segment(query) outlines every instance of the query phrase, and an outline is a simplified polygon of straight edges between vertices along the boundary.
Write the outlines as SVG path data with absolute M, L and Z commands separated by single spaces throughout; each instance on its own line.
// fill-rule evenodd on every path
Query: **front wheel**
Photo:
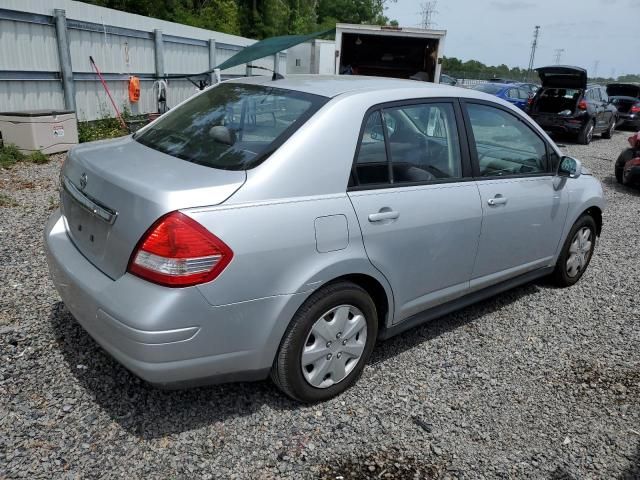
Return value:
M 377 335 L 377 312 L 374 302 L 366 291 L 354 283 L 344 281 L 328 285 L 319 290 L 308 298 L 295 315 L 282 341 L 271 371 L 271 376 L 275 384 L 286 394 L 296 400 L 309 403 L 327 400 L 345 391 L 357 381 L 373 349 Z
M 596 239 L 596 225 L 592 216 L 588 215 L 583 215 L 576 222 L 572 228 L 564 244 L 552 276 L 555 284 L 561 287 L 566 287 L 574 285 L 582 276 L 590 262 L 595 247 Z

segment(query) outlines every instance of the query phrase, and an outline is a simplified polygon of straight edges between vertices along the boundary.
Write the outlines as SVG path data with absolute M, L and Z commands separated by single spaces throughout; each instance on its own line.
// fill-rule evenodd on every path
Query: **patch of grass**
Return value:
M 35 151 L 27 155 L 23 153 L 13 144 L 7 144 L 0 147 L 0 168 L 8 168 L 19 162 L 29 162 L 39 164 L 47 163 L 49 161 L 48 157 L 39 151 Z
M 112 138 L 120 137 L 128 134 L 128 132 L 122 128 L 117 118 L 105 118 L 93 121 L 78 122 L 78 128 L 79 142 L 82 143 Z
M 14 145 L 10 144 L 0 146 L 0 167 L 7 168 L 11 166 L 20 161 L 24 160 L 26 156 Z
M 18 206 L 17 202 L 12 198 L 7 195 L 0 193 L 0 207 L 13 207 Z
M 41 164 L 48 163 L 49 159 L 49 157 L 39 151 L 33 151 L 26 159 L 26 161 L 37 164 Z

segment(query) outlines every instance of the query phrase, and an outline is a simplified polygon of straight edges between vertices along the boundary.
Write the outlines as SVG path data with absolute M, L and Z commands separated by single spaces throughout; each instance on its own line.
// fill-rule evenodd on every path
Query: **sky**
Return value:
M 444 51 L 444 56 L 460 58 L 464 61 L 474 59 L 489 65 L 528 66 L 534 29 L 537 24 L 541 27 L 534 65 L 536 67 L 555 64 L 555 49 L 563 49 L 561 64 L 576 65 L 587 69 L 590 77 L 601 76 L 606 77 L 640 73 L 640 0 L 438 0 L 433 18 L 435 28 L 447 30 Z M 386 16 L 399 21 L 400 26 L 412 27 L 419 26 L 421 0 L 387 0 Z

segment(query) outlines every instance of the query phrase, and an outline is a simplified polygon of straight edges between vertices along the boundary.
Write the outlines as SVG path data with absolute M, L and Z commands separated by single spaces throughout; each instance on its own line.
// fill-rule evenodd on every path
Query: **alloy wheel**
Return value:
M 315 388 L 327 388 L 344 380 L 353 370 L 360 361 L 365 349 L 367 337 L 367 322 L 362 312 L 356 307 L 352 305 L 339 305 L 324 313 L 313 325 L 308 335 L 304 345 L 300 360 L 302 371 L 307 382 Z
M 592 232 L 590 228 L 586 227 L 582 227 L 573 237 L 569 250 L 569 255 L 566 262 L 566 270 L 569 277 L 573 278 L 580 274 L 586 267 L 592 250 Z
M 588 130 L 586 138 L 587 138 L 587 142 L 589 143 L 592 141 L 593 137 L 594 127 L 593 123 L 591 123 Z

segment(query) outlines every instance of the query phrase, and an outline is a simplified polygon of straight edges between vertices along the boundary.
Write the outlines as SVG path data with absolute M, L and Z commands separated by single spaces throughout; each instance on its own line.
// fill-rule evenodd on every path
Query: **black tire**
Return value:
M 560 287 L 568 287 L 574 285 L 582 276 L 586 270 L 592 257 L 596 242 L 596 225 L 595 221 L 591 215 L 585 214 L 578 219 L 573 226 L 568 235 L 563 246 L 554 271 L 551 276 L 554 283 Z M 571 245 L 578 231 L 582 230 L 584 227 L 589 228 L 591 232 L 591 246 L 583 266 L 575 276 L 570 276 L 568 272 L 567 261 L 569 258 Z
M 358 285 L 347 281 L 341 281 L 323 287 L 310 296 L 295 314 L 283 337 L 271 371 L 271 377 L 275 384 L 288 396 L 300 402 L 313 403 L 327 400 L 345 391 L 357 381 L 373 350 L 377 336 L 378 322 L 375 304 L 368 293 Z M 326 388 L 313 387 L 306 379 L 300 363 L 304 345 L 315 322 L 331 309 L 341 305 L 352 305 L 358 308 L 364 316 L 367 326 L 367 336 L 364 350 L 355 366 L 343 380 Z
M 615 171 L 615 177 L 618 183 L 623 184 L 623 168 L 616 168 Z
M 616 125 L 616 121 L 615 117 L 612 117 L 611 121 L 606 131 L 602 133 L 602 138 L 607 139 L 611 139 Z
M 584 145 L 589 145 L 592 139 L 595 128 L 595 121 L 588 121 L 584 126 L 579 133 L 577 139 L 577 143 Z

